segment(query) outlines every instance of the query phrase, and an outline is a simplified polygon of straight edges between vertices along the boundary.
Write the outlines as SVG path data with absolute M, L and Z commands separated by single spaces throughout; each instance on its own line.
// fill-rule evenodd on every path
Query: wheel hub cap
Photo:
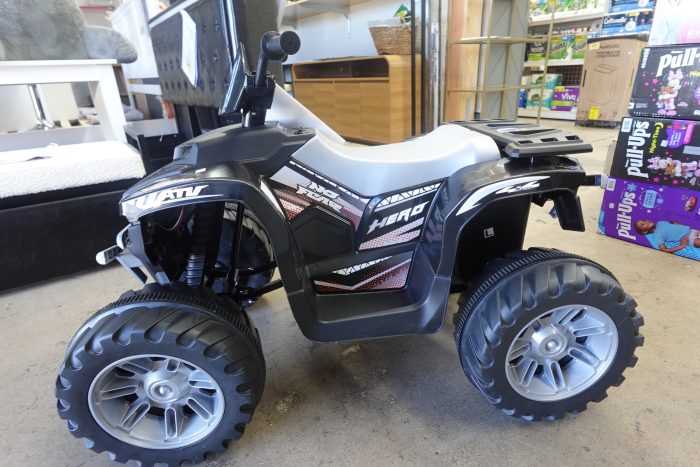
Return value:
M 181 396 L 179 389 L 169 381 L 158 381 L 150 386 L 148 393 L 150 399 L 154 402 L 165 404 L 179 400 Z
M 195 365 L 182 359 L 157 355 L 139 355 L 117 361 L 100 372 L 91 385 L 87 402 L 94 419 L 107 433 L 120 440 L 136 446 L 152 449 L 171 449 L 192 444 L 206 437 L 217 427 L 223 416 L 224 408 L 223 394 L 220 387 L 210 375 Z
M 565 331 L 560 330 L 555 326 L 550 325 L 550 326 L 543 327 L 532 335 L 531 340 L 538 353 L 544 356 L 549 356 L 553 357 L 561 353 L 566 350 L 567 342 Z
M 603 311 L 593 307 L 578 305 L 570 305 L 545 312 L 533 320 L 523 328 L 511 345 L 506 358 L 506 376 L 512 387 L 520 394 L 530 399 L 540 401 L 554 401 L 571 397 L 589 388 L 603 376 L 612 363 L 617 350 L 618 340 L 617 328 L 611 318 Z

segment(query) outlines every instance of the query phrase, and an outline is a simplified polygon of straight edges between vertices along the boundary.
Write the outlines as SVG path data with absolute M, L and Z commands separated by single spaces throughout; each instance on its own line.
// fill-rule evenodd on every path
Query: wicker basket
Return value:
M 411 24 L 402 23 L 399 18 L 393 18 L 388 20 L 373 21 L 369 22 L 369 29 L 377 51 L 381 55 L 411 55 Z

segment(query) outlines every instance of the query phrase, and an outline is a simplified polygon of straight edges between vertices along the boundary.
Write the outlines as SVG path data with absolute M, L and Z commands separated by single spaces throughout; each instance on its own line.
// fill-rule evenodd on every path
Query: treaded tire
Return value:
M 611 273 L 601 266 L 587 259 L 556 250 L 534 248 L 527 251 L 515 252 L 487 264 L 485 271 L 470 283 L 469 291 L 460 296 L 458 312 L 455 316 L 455 337 L 462 366 L 468 378 L 490 403 L 508 415 L 528 420 L 559 419 L 568 412 L 578 413 L 586 409 L 588 402 L 599 402 L 607 396 L 606 390 L 612 385 L 617 386 L 623 382 L 623 370 L 636 364 L 637 358 L 634 354 L 636 347 L 643 345 L 643 336 L 638 333 L 643 323 L 643 317 L 635 311 L 636 303 L 623 289 Z M 612 362 L 605 374 L 589 387 L 574 396 L 554 401 L 537 401 L 523 396 L 512 387 L 506 375 L 506 359 L 511 343 L 529 322 L 548 310 L 571 304 L 589 305 L 603 311 L 613 320 L 618 332 L 618 347 Z
M 84 438 L 85 445 L 97 453 L 108 451 L 110 458 L 118 462 L 137 461 L 146 466 L 161 464 L 176 466 L 185 461 L 202 462 L 207 456 L 224 451 L 230 441 L 241 437 L 261 396 L 265 378 L 265 364 L 256 332 L 245 314 L 231 301 L 224 301 L 203 291 L 190 293 L 160 292 L 161 287 L 150 285 L 140 293 L 125 294 L 122 298 L 99 311 L 86 322 L 71 341 L 57 379 L 55 391 L 59 416 L 67 421 L 69 431 L 77 438 Z M 201 440 L 188 446 L 172 449 L 147 449 L 118 440 L 100 427 L 93 417 L 88 404 L 88 395 L 93 380 L 106 367 L 122 358 L 150 354 L 170 356 L 188 361 L 209 373 L 216 381 L 223 393 L 224 407 L 223 417 L 214 430 Z

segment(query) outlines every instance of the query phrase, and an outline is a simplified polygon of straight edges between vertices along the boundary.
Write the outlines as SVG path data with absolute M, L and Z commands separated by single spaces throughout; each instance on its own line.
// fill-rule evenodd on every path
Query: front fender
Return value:
M 260 221 L 270 238 L 275 257 L 286 289 L 290 293 L 301 289 L 303 282 L 302 274 L 297 274 L 296 264 L 302 264 L 301 256 L 281 209 L 272 195 L 266 195 L 267 187 L 260 179 L 254 179 L 245 168 L 232 165 L 220 165 L 204 170 L 172 163 L 141 182 L 126 193 L 120 203 L 121 212 L 136 228 L 140 219 L 157 211 L 208 202 L 224 202 L 243 203 Z M 136 246 L 130 250 L 145 263 L 151 261 Z M 153 180 L 157 174 L 157 180 L 147 184 L 148 179 Z M 138 239 L 132 238 L 138 244 Z

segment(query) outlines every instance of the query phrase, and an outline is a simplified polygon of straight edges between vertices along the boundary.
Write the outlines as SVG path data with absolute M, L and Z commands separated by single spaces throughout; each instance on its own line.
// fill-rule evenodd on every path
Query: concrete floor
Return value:
M 559 248 L 591 258 L 609 267 L 636 300 L 646 320 L 646 345 L 636 353 L 641 357 L 636 368 L 626 371 L 627 381 L 600 404 L 592 404 L 586 412 L 554 422 L 530 423 L 503 415 L 489 405 L 463 375 L 453 343 L 451 317 L 456 308 L 456 296 L 451 300 L 445 327 L 436 335 L 325 345 L 311 343 L 302 336 L 293 319 L 282 290 L 263 298 L 250 312 L 260 332 L 267 361 L 267 384 L 263 398 L 244 437 L 209 465 L 501 465 L 700 465 L 698 446 L 700 439 L 700 361 L 697 348 L 700 317 L 693 284 L 700 280 L 700 263 L 597 235 L 596 221 L 603 191 L 598 188 L 583 188 L 581 192 L 588 232 L 562 232 L 544 208 L 533 207 L 526 244 Z M 0 465 L 81 465 L 100 466 L 113 465 L 104 454 L 97 456 L 72 437 L 56 414 L 52 390 L 57 366 L 74 331 L 94 310 L 115 299 L 121 292 L 135 285 L 127 274 L 118 268 L 109 268 L 0 295 L 0 340 L 2 347 L 0 390 Z M 590 173 L 602 170 L 605 151 L 615 131 L 575 129 L 595 144 L 596 152 L 579 157 Z

